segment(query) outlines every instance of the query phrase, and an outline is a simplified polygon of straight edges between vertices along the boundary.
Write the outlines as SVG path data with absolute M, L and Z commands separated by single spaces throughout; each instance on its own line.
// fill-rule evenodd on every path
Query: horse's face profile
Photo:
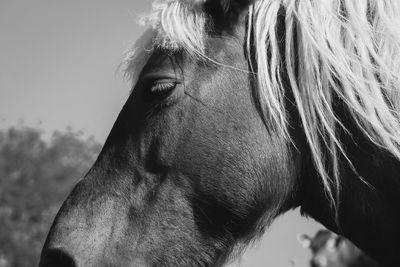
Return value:
M 295 181 L 296 163 L 290 156 L 291 147 L 286 140 L 267 128 L 255 104 L 252 79 L 245 53 L 245 24 L 240 22 L 214 36 L 208 36 L 206 42 L 207 56 L 220 64 L 208 63 L 201 59 L 196 59 L 185 51 L 173 51 L 165 49 L 155 49 L 146 63 L 130 96 L 120 114 L 97 161 L 85 178 L 78 184 L 64 204 L 55 221 L 48 238 L 42 257 L 42 266 L 58 266 L 73 259 L 77 266 L 214 266 L 225 261 L 234 244 L 245 243 L 262 230 L 278 212 Z
M 127 73 L 133 81 L 133 90 L 121 112 L 95 164 L 84 178 L 78 183 L 61 208 L 51 228 L 41 256 L 41 266 L 219 266 L 262 232 L 275 217 L 293 207 L 301 206 L 302 212 L 311 216 L 331 230 L 340 232 L 365 251 L 388 266 L 396 266 L 399 246 L 400 160 L 400 31 L 400 6 L 398 0 L 332 0 L 324 1 L 302 0 L 156 0 L 147 22 L 151 30 L 141 38 L 127 61 Z

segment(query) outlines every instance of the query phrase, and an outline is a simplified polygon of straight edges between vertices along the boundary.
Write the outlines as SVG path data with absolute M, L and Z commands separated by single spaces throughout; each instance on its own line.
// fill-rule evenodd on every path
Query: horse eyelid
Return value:
M 168 73 L 163 75 L 162 73 L 149 73 L 151 74 L 146 74 L 140 79 L 142 83 L 147 84 L 156 83 L 160 81 L 174 81 L 179 82 L 179 80 L 177 76 L 172 74 L 168 74 Z
M 156 92 L 169 91 L 175 89 L 178 83 L 174 81 L 163 81 L 161 82 L 157 81 L 152 84 L 150 89 L 151 89 L 152 92 Z
M 154 80 L 147 82 L 144 84 L 145 88 L 144 93 L 146 103 L 147 102 L 159 102 L 170 103 L 174 102 L 172 97 L 174 94 L 175 90 L 178 86 L 182 84 L 181 82 L 173 78 L 159 78 Z

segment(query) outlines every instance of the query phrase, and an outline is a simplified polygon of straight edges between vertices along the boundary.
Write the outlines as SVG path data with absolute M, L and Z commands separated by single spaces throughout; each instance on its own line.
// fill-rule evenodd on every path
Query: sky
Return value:
M 149 10 L 151 5 L 149 1 L 137 0 L 70 0 L 0 0 L 0 128 L 23 124 L 41 128 L 49 134 L 55 130 L 62 130 L 69 126 L 76 130 L 81 130 L 88 136 L 93 135 L 99 142 L 104 142 L 117 116 L 129 94 L 130 86 L 117 69 L 125 53 L 144 30 L 137 23 L 139 16 Z M 249 249 L 239 262 L 235 262 L 232 266 L 255 267 L 287 267 L 292 266 L 307 267 L 310 254 L 297 242 L 297 235 L 301 233 L 313 234 L 323 227 L 312 220 L 301 217 L 297 210 L 277 219 L 255 248 Z

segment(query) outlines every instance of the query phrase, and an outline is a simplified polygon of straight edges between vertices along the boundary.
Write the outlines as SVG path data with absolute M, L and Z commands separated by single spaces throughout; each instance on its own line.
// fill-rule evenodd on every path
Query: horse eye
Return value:
M 177 86 L 177 82 L 176 81 L 166 80 L 159 80 L 152 83 L 148 91 L 148 95 L 149 99 L 147 100 L 156 99 L 161 100 L 169 96 Z

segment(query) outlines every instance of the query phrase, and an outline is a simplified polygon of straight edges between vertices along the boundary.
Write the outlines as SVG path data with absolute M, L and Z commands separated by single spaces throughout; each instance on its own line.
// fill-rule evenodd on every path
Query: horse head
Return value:
M 399 199 L 397 179 L 392 179 L 399 167 L 400 126 L 394 112 L 396 95 L 393 91 L 400 81 L 393 78 L 393 71 L 399 69 L 399 37 L 388 30 L 387 23 L 400 16 L 388 16 L 397 0 L 387 0 L 383 8 L 379 3 L 357 4 L 354 0 L 331 1 L 326 5 L 314 1 L 167 0 L 154 2 L 152 14 L 146 20 L 151 29 L 140 39 L 127 60 L 127 73 L 133 81 L 132 92 L 119 115 L 97 160 L 85 177 L 77 184 L 62 206 L 53 223 L 41 255 L 41 266 L 220 266 L 263 232 L 278 215 L 291 208 L 302 206 L 303 212 L 312 216 L 334 231 L 342 231 L 368 251 L 382 258 L 396 255 L 396 249 L 384 250 L 378 246 L 384 242 L 395 244 L 399 232 L 395 226 L 400 219 L 388 212 Z M 385 149 L 384 157 L 371 156 L 378 146 Z M 382 236 L 378 230 L 392 229 L 397 234 Z M 367 226 L 362 224 L 363 219 L 378 218 Z M 388 179 L 386 184 L 375 178 L 377 173 Z M 382 53 L 374 51 L 377 39 Z M 374 187 L 386 193 L 377 195 Z M 366 14 L 373 19 L 366 19 L 358 14 Z M 358 200 L 369 204 L 359 206 Z

